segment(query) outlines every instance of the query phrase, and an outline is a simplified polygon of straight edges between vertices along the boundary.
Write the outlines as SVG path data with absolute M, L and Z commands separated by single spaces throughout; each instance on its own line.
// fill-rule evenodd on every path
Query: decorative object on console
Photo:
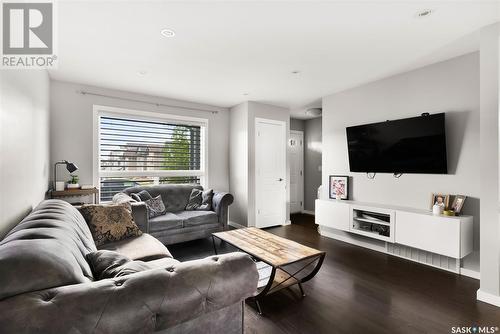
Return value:
M 68 189 L 79 189 L 80 187 L 79 183 L 79 179 L 78 175 L 71 174 L 71 180 L 68 181 L 67 186 Z
M 349 198 L 348 190 L 349 186 L 349 177 L 347 176 L 334 175 L 330 175 L 329 180 L 329 196 L 331 199 L 335 199 L 346 200 Z
M 466 199 L 466 196 L 462 195 L 455 195 L 450 209 L 456 213 L 454 214 L 460 214 L 461 212 Z
M 431 195 L 430 208 L 434 213 L 434 206 L 436 205 L 440 207 L 441 209 L 441 213 L 446 209 L 448 209 L 450 200 L 450 196 L 448 195 L 441 194 L 437 193 L 432 193 Z
M 66 165 L 66 169 L 67 169 L 69 173 L 72 173 L 79 169 L 78 168 L 75 164 L 66 160 L 62 160 L 60 161 L 55 163 L 54 166 L 54 178 L 53 183 L 54 181 L 53 188 L 54 189 L 58 191 L 64 190 L 64 185 L 61 190 L 60 182 L 58 186 L 57 175 L 57 165 L 61 165 L 62 164 Z

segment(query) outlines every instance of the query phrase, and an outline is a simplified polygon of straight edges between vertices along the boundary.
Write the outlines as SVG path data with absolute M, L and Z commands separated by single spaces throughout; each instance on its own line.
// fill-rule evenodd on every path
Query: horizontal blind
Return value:
M 151 171 L 170 170 L 174 171 L 191 170 L 201 170 L 201 126 L 179 124 L 157 121 L 132 119 L 116 117 L 101 116 L 99 124 L 100 135 L 99 140 L 100 171 Z

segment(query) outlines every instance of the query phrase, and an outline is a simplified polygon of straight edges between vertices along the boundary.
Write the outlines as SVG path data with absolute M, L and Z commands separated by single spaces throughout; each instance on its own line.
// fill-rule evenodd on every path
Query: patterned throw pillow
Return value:
M 194 188 L 191 192 L 188 203 L 187 204 L 185 208 L 185 210 L 191 211 L 192 210 L 196 210 L 202 203 L 203 198 L 202 195 L 202 190 Z
M 94 240 L 97 246 L 133 237 L 140 236 L 142 233 L 132 218 L 131 212 L 126 205 L 120 204 L 115 205 L 84 205 L 79 209 L 88 224 Z
M 152 197 L 150 193 L 146 190 L 143 190 L 137 193 L 133 193 L 129 196 L 131 197 L 135 200 L 139 202 L 148 200 L 152 199 Z
M 213 189 L 209 189 L 204 191 L 194 188 L 196 189 L 192 189 L 188 203 L 185 209 L 189 211 L 194 210 L 205 211 L 209 211 L 212 209 Z
M 144 201 L 148 209 L 148 218 L 152 218 L 165 214 L 166 210 L 165 206 L 161 197 L 161 195 L 158 195 L 157 197 L 149 199 Z
M 211 211 L 212 209 L 212 204 L 214 193 L 213 189 L 209 189 L 202 192 L 202 204 L 195 210 L 204 211 Z

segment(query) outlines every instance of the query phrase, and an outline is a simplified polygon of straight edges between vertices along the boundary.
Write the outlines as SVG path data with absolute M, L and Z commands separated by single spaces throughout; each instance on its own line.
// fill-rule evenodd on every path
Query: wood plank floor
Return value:
M 285 289 L 270 296 L 262 303 L 264 316 L 259 315 L 251 303 L 246 304 L 245 323 L 245 333 L 392 333 L 451 333 L 452 326 L 500 326 L 500 308 L 476 301 L 476 292 L 479 287 L 479 281 L 391 256 L 320 236 L 314 228 L 313 218 L 300 216 L 291 218 L 300 223 L 287 226 L 267 229 L 269 232 L 327 252 L 326 259 L 319 273 L 310 281 L 304 284 L 306 298 L 301 298 L 297 287 Z M 167 247 L 178 260 L 194 259 L 212 255 L 213 251 L 211 239 L 204 239 Z M 221 252 L 233 251 L 229 246 L 223 246 Z

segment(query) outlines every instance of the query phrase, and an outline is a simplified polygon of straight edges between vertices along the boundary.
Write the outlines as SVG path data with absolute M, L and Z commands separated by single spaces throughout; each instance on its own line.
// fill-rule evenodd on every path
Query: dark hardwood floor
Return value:
M 269 296 L 262 304 L 264 316 L 259 315 L 251 302 L 247 303 L 245 315 L 245 333 L 252 333 L 400 333 L 450 333 L 453 326 L 500 326 L 500 308 L 476 301 L 476 292 L 479 287 L 479 281 L 391 256 L 320 236 L 316 231 L 313 216 L 300 215 L 292 217 L 292 225 L 267 229 L 269 232 L 327 252 L 325 261 L 319 273 L 310 281 L 304 284 L 306 297 L 301 299 L 297 287 L 286 289 Z M 213 251 L 211 238 L 169 246 L 173 256 L 181 260 L 194 259 L 212 255 Z M 222 245 L 221 252 L 233 251 L 228 245 Z

